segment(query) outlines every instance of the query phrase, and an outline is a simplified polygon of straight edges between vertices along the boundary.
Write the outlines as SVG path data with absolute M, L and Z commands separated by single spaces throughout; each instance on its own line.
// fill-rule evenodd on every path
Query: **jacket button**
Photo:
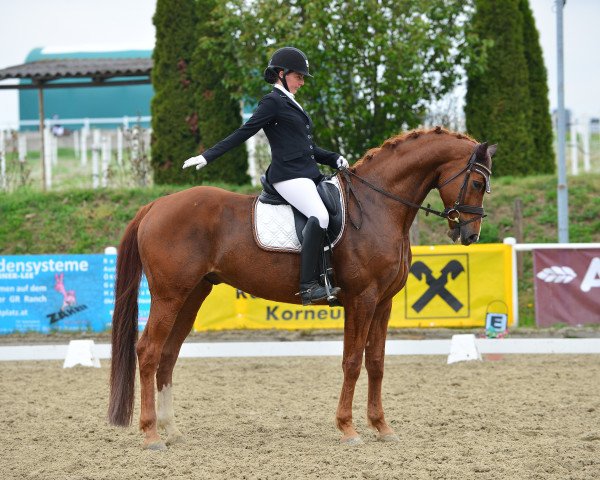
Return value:
M 310 135 L 306 136 L 310 139 L 313 137 Z
M 306 127 L 308 129 L 311 127 L 307 124 Z
M 311 155 L 311 159 L 314 159 L 315 158 L 314 155 Z
M 310 149 L 313 149 L 313 147 L 314 146 L 310 145 Z

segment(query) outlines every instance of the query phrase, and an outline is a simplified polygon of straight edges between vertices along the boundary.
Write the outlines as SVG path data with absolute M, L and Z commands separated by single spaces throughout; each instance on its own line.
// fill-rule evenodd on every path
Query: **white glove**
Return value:
M 341 156 L 337 159 L 336 163 L 338 168 L 348 168 L 349 166 L 349 164 L 347 160 L 342 156 Z
M 207 162 L 203 155 L 199 155 L 199 156 L 192 157 L 186 160 L 184 163 L 182 168 L 184 169 L 192 166 L 196 166 L 196 170 L 200 170 L 202 168 L 207 165 Z

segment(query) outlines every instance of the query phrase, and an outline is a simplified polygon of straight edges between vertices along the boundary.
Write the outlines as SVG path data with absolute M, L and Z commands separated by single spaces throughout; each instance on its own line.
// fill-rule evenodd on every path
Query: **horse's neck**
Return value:
M 417 139 L 404 141 L 400 144 L 392 147 L 383 147 L 367 162 L 357 168 L 356 173 L 388 192 L 412 203 L 421 205 L 427 195 L 435 186 L 439 169 L 442 164 L 452 161 L 457 152 L 463 149 L 456 145 L 459 140 L 445 135 L 434 134 L 434 136 L 426 135 Z M 409 208 L 397 201 L 395 222 L 406 235 L 418 211 L 414 208 Z

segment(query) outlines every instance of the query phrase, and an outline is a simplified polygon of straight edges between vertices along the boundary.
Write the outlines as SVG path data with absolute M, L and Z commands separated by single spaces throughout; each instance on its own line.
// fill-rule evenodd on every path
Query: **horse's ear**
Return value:
M 497 144 L 496 144 L 489 146 L 487 150 L 491 158 L 496 153 L 497 149 Z
M 476 160 L 480 162 L 482 162 L 486 160 L 486 154 L 488 146 L 488 142 L 485 142 L 478 145 L 476 151 Z

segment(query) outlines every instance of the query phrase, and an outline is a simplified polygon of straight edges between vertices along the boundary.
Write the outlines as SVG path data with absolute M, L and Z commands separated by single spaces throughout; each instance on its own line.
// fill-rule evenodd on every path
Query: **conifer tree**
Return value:
M 493 45 L 488 49 L 486 64 L 482 69 L 471 67 L 467 69 L 468 81 L 465 110 L 467 129 L 477 140 L 500 144 L 494 159 L 494 175 L 525 175 L 535 173 L 535 149 L 531 132 L 532 112 L 529 90 L 529 77 L 525 53 L 522 15 L 519 9 L 520 0 L 475 0 L 476 10 L 472 20 L 472 28 L 480 38 L 493 40 Z
M 553 149 L 553 136 L 548 96 L 547 73 L 544 63 L 542 51 L 539 40 L 539 36 L 528 0 L 520 0 L 519 6 L 523 19 L 523 28 L 525 55 L 528 68 L 529 80 L 529 91 L 532 117 L 530 129 L 535 149 L 535 154 L 533 160 L 535 173 L 553 173 L 555 169 L 555 155 Z
M 196 37 L 198 39 L 193 56 L 192 69 L 192 76 L 196 90 L 195 97 L 199 118 L 198 122 L 202 137 L 200 152 L 210 147 L 236 130 L 242 123 L 239 102 L 233 98 L 223 79 L 227 76 L 225 65 L 236 61 L 231 42 L 226 40 L 230 34 L 225 28 L 222 13 L 218 8 L 218 0 L 198 0 L 196 4 L 198 21 Z M 245 145 L 240 145 L 201 170 L 200 177 L 203 181 L 219 181 L 237 184 L 249 183 L 247 150 Z
M 200 139 L 195 106 L 194 90 L 189 69 L 195 44 L 196 24 L 195 0 L 158 0 L 153 20 L 156 30 L 156 42 L 153 54 L 152 84 L 155 92 L 151 103 L 152 121 L 152 162 L 155 184 L 174 183 L 192 183 L 194 175 L 187 170 L 182 170 L 182 163 L 189 157 L 197 154 Z

